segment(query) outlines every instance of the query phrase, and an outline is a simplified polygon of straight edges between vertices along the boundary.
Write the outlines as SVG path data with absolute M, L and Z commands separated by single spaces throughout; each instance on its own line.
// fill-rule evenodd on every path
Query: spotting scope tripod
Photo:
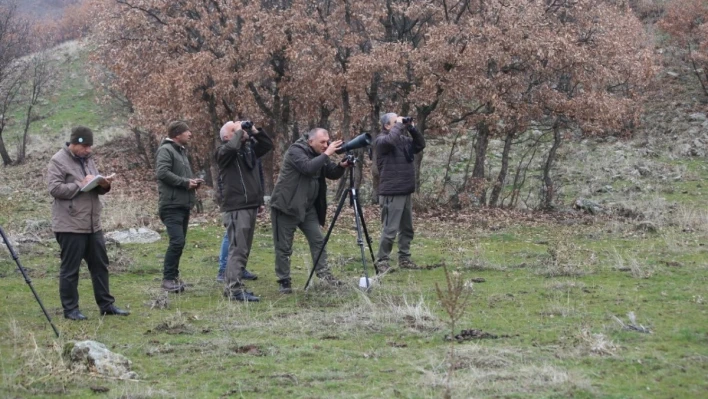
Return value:
M 375 259 L 371 244 L 372 242 L 368 232 L 361 207 L 358 198 L 357 189 L 355 188 L 353 171 L 358 160 L 351 152 L 347 152 L 345 159 L 351 164 L 349 168 L 349 190 L 342 193 L 339 203 L 326 235 L 322 246 L 314 262 L 304 289 L 307 290 L 309 286 L 317 265 L 326 247 L 337 219 L 340 214 L 348 195 L 350 198 L 350 204 L 354 209 L 357 234 L 357 243 L 360 247 L 362 264 L 366 283 L 366 290 L 370 288 L 369 276 L 364 248 L 364 243 L 362 235 L 362 231 L 366 239 L 371 257 L 372 263 L 377 274 L 378 274 L 378 269 L 375 264 Z

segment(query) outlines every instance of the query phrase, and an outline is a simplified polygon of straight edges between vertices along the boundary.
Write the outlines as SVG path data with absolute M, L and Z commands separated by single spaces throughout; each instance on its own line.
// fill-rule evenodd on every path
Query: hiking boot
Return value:
M 225 292 L 225 296 L 232 300 L 244 302 L 259 302 L 260 298 L 254 295 L 253 292 L 250 292 L 244 289 L 240 289 L 233 291 L 229 295 L 229 293 Z
M 257 280 L 258 276 L 250 272 L 245 268 L 242 268 L 242 272 L 241 279 L 244 280 Z
M 282 294 L 291 294 L 292 292 L 291 283 L 291 279 L 287 278 L 289 279 L 286 279 L 278 280 L 279 286 L 279 292 Z
M 345 284 L 344 283 L 336 278 L 330 273 L 325 273 L 327 274 L 318 275 L 318 278 L 322 281 L 331 286 L 336 287 L 342 286 Z
M 216 281 L 219 282 L 224 282 L 225 280 L 225 274 L 224 272 L 220 272 L 217 274 Z
M 399 267 L 402 269 L 421 269 L 417 264 L 407 257 L 406 259 L 399 259 Z
M 181 284 L 179 280 L 163 280 L 162 283 L 162 289 L 170 293 L 178 293 L 182 292 L 185 288 L 183 284 Z
M 183 286 L 183 289 L 188 287 L 192 287 L 193 285 L 194 284 L 189 284 L 184 282 L 181 278 L 178 277 L 176 280 L 179 284 Z
M 396 269 L 391 268 L 389 262 L 385 260 L 380 260 L 382 261 L 377 261 L 375 264 L 377 271 L 378 269 L 378 274 L 383 274 L 388 272 L 392 272 Z

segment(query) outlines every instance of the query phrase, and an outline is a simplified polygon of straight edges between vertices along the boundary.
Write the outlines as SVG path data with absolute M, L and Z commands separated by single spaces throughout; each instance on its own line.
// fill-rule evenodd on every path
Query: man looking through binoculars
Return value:
M 256 302 L 259 298 L 246 290 L 242 282 L 253 240 L 257 212 L 262 203 L 263 191 L 258 168 L 257 160 L 273 148 L 273 143 L 266 133 L 259 129 L 254 129 L 252 122 L 226 122 L 220 131 L 220 137 L 223 144 L 217 150 L 215 156 L 219 169 L 219 178 L 223 186 L 223 198 L 221 206 L 224 222 L 230 240 L 225 279 L 224 295 L 234 300 Z
M 326 214 L 326 179 L 339 179 L 344 175 L 345 169 L 352 165 L 346 160 L 334 164 L 329 158 L 343 146 L 343 140 L 337 140 L 331 143 L 328 131 L 317 127 L 291 145 L 287 152 L 271 197 L 271 220 L 273 228 L 273 238 L 275 249 L 275 268 L 280 293 L 291 293 L 290 260 L 295 229 L 299 228 L 306 236 L 314 263 L 325 241 L 319 226 L 324 226 Z M 326 253 L 324 250 L 318 262 L 314 265 L 317 276 L 324 281 L 332 285 L 342 285 L 328 270 Z
M 410 246 L 414 236 L 411 195 L 415 190 L 416 186 L 414 156 L 425 148 L 425 141 L 423 135 L 417 131 L 410 117 L 401 117 L 393 113 L 387 113 L 381 117 L 382 130 L 375 140 L 376 161 L 379 174 L 379 203 L 381 207 L 382 230 L 376 264 L 380 274 L 390 269 L 389 258 L 393 245 L 394 240 L 398 234 L 398 259 L 399 267 L 413 269 L 419 268 L 411 259 Z

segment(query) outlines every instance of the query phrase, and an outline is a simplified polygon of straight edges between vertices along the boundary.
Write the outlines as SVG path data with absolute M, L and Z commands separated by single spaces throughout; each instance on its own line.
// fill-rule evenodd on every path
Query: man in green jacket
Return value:
M 226 123 L 219 132 L 223 144 L 217 150 L 215 156 L 219 169 L 219 178 L 222 184 L 222 198 L 221 208 L 230 241 L 225 279 L 224 295 L 232 300 L 253 302 L 260 301 L 258 297 L 246 290 L 243 284 L 242 270 L 246 269 L 254 234 L 257 212 L 263 201 L 263 192 L 257 160 L 273 148 L 273 143 L 266 133 L 258 129 L 254 129 L 252 123 L 244 123 L 238 121 Z
M 78 289 L 80 264 L 82 259 L 86 260 L 91 277 L 95 299 L 102 315 L 118 315 L 125 316 L 130 313 L 114 306 L 114 299 L 109 290 L 108 258 L 100 219 L 102 206 L 99 196 L 108 193 L 111 188 L 112 176 L 98 179 L 98 185 L 91 189 L 86 185 L 99 175 L 91 153 L 93 142 L 93 133 L 89 128 L 78 126 L 72 129 L 69 142 L 54 155 L 49 162 L 47 174 L 48 190 L 54 199 L 52 207 L 52 228 L 61 249 L 61 263 L 59 277 L 59 291 L 65 318 L 73 320 L 85 320 L 86 318 L 79 309 L 79 296 Z
M 185 244 L 190 212 L 196 201 L 196 190 L 204 181 L 193 177 L 185 146 L 191 141 L 192 135 L 188 126 L 184 121 L 174 121 L 169 124 L 167 129 L 168 137 L 163 140 L 156 153 L 156 173 L 158 182 L 159 198 L 159 215 L 166 228 L 169 238 L 169 242 L 164 259 L 162 289 L 168 292 L 182 292 L 186 286 L 179 276 L 179 263 Z
M 290 146 L 287 152 L 271 197 L 271 218 L 275 251 L 275 269 L 281 293 L 291 293 L 290 260 L 295 229 L 299 228 L 307 238 L 313 262 L 319 253 L 324 241 L 320 226 L 324 226 L 326 211 L 326 178 L 337 179 L 342 177 L 346 168 L 351 166 L 346 160 L 336 164 L 329 159 L 344 144 L 340 139 L 330 143 L 328 130 L 316 128 Z M 327 256 L 324 250 L 315 268 L 317 277 L 333 285 L 342 284 L 331 273 L 327 266 Z

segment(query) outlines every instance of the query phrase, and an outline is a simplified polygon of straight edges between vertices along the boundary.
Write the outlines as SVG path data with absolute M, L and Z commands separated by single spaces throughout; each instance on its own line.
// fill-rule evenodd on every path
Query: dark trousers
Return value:
M 78 288 L 80 264 L 83 258 L 87 263 L 92 282 L 95 300 L 101 310 L 108 309 L 114 302 L 114 298 L 110 295 L 109 286 L 108 258 L 103 233 L 101 231 L 91 234 L 69 233 L 55 233 L 55 237 L 61 248 L 61 261 L 59 281 L 60 298 L 65 314 L 79 308 L 79 297 Z
M 226 225 L 228 234 L 230 240 L 225 278 L 225 292 L 228 294 L 237 294 L 242 288 L 242 269 L 246 268 L 253 240 L 257 214 L 257 208 L 232 211 L 224 213 L 224 224 Z
M 294 217 L 283 213 L 274 208 L 271 211 L 271 221 L 273 229 L 273 235 L 275 258 L 275 269 L 276 275 L 279 281 L 290 279 L 290 271 L 292 248 L 295 230 L 298 228 L 303 232 L 308 242 L 311 254 L 312 260 L 314 262 L 322 247 L 324 240 L 315 208 L 312 207 L 307 210 L 304 221 L 300 222 Z M 323 251 L 318 263 L 315 267 L 316 273 L 318 277 L 322 277 L 331 273 L 327 263 L 327 250 Z
M 160 210 L 160 217 L 166 228 L 169 239 L 169 243 L 164 257 L 163 276 L 163 280 L 176 280 L 179 276 L 179 263 L 185 245 L 188 226 L 190 213 L 190 209 L 174 208 Z

